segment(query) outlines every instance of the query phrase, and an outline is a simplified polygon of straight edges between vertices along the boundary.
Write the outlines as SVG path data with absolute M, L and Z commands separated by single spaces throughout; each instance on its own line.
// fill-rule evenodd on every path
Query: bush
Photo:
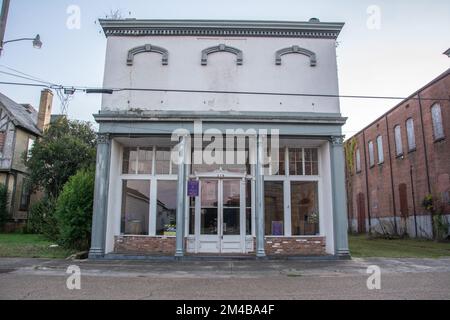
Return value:
M 30 208 L 27 228 L 27 232 L 35 234 L 41 234 L 49 240 L 54 241 L 58 240 L 59 233 L 56 219 L 55 214 L 56 200 L 50 197 L 44 197 L 43 199 L 36 203 Z
M 2 184 L 0 184 L 0 228 L 4 228 L 3 227 L 7 220 L 9 215 L 8 208 L 8 196 L 9 194 L 6 185 Z
M 75 175 L 71 177 L 64 187 L 57 201 L 55 216 L 56 217 L 59 231 L 59 240 L 60 244 L 68 248 L 80 250 L 88 250 L 90 245 L 91 227 L 93 208 L 94 185 L 95 177 L 95 173 L 93 169 L 82 169 Z

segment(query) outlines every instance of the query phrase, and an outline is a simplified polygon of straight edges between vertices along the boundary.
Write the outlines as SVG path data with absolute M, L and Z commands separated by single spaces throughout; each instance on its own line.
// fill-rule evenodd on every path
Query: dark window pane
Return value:
M 177 201 L 177 181 L 157 181 L 157 210 L 156 231 L 156 235 L 165 236 L 176 236 L 176 223 Z
M 319 234 L 319 222 L 318 189 L 318 182 L 292 182 L 291 187 L 291 199 L 292 235 L 296 236 L 315 235 Z
M 284 205 L 283 182 L 267 181 L 265 184 L 265 229 L 266 235 L 273 235 L 280 236 L 284 235 Z
M 121 234 L 132 235 L 148 235 L 149 216 L 150 204 L 150 181 L 128 180 L 123 180 L 122 203 L 121 228 Z

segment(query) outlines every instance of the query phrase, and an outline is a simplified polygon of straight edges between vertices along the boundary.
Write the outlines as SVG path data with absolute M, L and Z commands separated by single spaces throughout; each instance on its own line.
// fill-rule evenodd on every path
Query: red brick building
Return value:
M 346 142 L 347 158 L 347 187 L 350 231 L 363 233 L 368 232 L 407 234 L 412 237 L 432 237 L 432 223 L 431 214 L 422 207 L 423 199 L 430 193 L 438 201 L 437 209 L 450 222 L 450 72 L 449 68 L 448 70 L 403 101 Z

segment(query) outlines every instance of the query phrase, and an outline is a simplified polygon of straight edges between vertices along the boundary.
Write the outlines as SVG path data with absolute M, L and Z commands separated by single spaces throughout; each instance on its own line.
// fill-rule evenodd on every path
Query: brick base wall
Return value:
M 176 237 L 158 237 L 124 236 L 116 236 L 115 239 L 115 248 L 114 252 L 121 254 L 129 254 L 170 255 L 174 255 L 176 250 Z
M 306 238 L 286 237 L 265 237 L 265 246 L 266 254 L 270 256 L 291 256 L 295 255 L 300 256 L 317 256 L 326 255 L 326 241 L 324 237 L 310 237 Z M 133 236 L 117 236 L 115 239 L 115 253 L 124 254 L 136 254 L 159 255 L 174 255 L 176 250 L 176 237 L 155 237 Z
M 267 255 L 294 255 L 317 256 L 326 255 L 326 241 L 324 237 L 299 238 L 293 237 L 265 237 L 265 250 Z

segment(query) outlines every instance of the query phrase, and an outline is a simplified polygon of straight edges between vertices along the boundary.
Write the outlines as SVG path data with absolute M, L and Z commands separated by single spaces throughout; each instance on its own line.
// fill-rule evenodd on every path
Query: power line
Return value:
M 54 85 L 54 83 L 52 83 L 43 79 L 39 78 L 29 74 L 23 72 L 14 68 L 7 66 L 3 64 L 0 64 L 0 68 L 1 67 L 19 74 L 23 76 L 28 77 L 34 80 L 34 81 L 38 81 L 40 82 L 49 84 Z
M 23 76 L 7 72 L 3 71 L 0 71 L 1 74 L 4 74 L 10 76 L 19 78 L 33 81 L 38 82 L 49 85 L 55 85 L 51 83 L 41 80 L 37 80 L 37 79 L 25 76 Z
M 127 91 L 155 92 L 178 93 L 192 93 L 215 94 L 253 95 L 274 96 L 283 96 L 306 97 L 335 98 L 362 99 L 400 100 L 412 99 L 413 100 L 418 100 L 420 99 L 413 96 L 407 97 L 385 96 L 355 95 L 324 94 L 306 93 L 292 93 L 270 92 L 237 91 L 204 90 L 180 89 L 170 89 L 148 88 L 94 88 L 90 87 L 68 86 L 50 84 L 45 86 L 40 84 L 40 86 L 52 89 L 71 89 L 75 91 L 81 91 L 85 92 L 90 90 L 99 93 L 109 93 Z M 421 98 L 422 101 L 446 101 L 450 100 L 450 97 L 446 98 L 435 97 L 429 98 Z M 0 82 L 0 84 L 9 85 L 32 86 L 37 86 L 36 84 L 8 82 Z

